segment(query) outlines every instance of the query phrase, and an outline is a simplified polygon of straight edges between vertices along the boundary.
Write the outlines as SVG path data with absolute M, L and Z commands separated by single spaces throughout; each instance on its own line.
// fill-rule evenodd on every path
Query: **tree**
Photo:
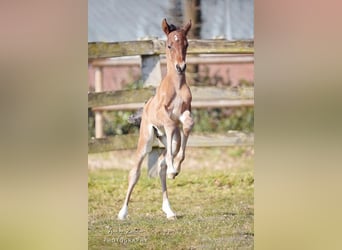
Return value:
M 184 2 L 183 17 L 183 22 L 185 23 L 189 21 L 191 18 L 192 22 L 192 27 L 188 33 L 188 38 L 193 39 L 200 39 L 201 25 L 201 7 L 200 0 L 185 0 Z M 193 84 L 197 82 L 198 82 L 198 68 L 199 68 L 197 64 L 192 64 L 194 65 L 188 65 L 187 68 L 187 73 L 188 81 Z

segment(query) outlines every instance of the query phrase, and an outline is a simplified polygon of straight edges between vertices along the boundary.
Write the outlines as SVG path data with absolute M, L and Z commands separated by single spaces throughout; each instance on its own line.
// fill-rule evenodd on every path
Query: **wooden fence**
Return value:
M 137 135 L 127 135 L 104 138 L 103 133 L 103 124 L 102 111 L 111 110 L 133 110 L 143 107 L 143 105 L 154 93 L 161 80 L 161 72 L 160 65 L 161 63 L 160 54 L 165 53 L 165 41 L 154 39 L 153 40 L 107 43 L 88 43 L 88 55 L 89 61 L 95 68 L 95 93 L 88 93 L 88 107 L 95 111 L 95 137 L 90 140 L 88 144 L 88 152 L 91 153 L 123 149 L 131 149 L 136 147 L 137 139 Z M 141 56 L 141 62 L 142 78 L 145 88 L 142 89 L 102 92 L 102 68 L 109 65 L 107 58 L 118 57 L 124 56 Z M 254 106 L 254 88 L 250 87 L 240 88 L 193 87 L 192 87 L 191 88 L 193 99 L 192 106 L 196 108 L 219 107 Z M 206 40 L 189 40 L 188 55 L 211 54 L 254 55 L 254 41 L 248 41 Z M 197 135 L 191 134 L 189 141 L 189 147 L 231 146 L 232 145 L 251 145 L 255 142 L 253 134 L 245 134 L 241 132 L 232 132 L 224 135 L 220 134 Z M 156 141 L 155 146 L 161 146 Z

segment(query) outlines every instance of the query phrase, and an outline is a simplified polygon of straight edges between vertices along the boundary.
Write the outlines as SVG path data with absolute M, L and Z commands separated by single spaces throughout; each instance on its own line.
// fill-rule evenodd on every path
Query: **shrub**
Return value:
M 254 132 L 254 107 L 235 107 L 233 108 L 219 108 L 197 109 L 192 109 L 193 116 L 195 121 L 194 132 L 226 132 L 230 130 L 237 130 L 247 132 Z M 128 123 L 128 117 L 136 111 L 108 111 L 103 113 L 104 119 L 104 132 L 106 136 L 134 133 L 138 133 L 139 128 L 136 126 Z M 89 108 L 88 113 L 88 138 L 94 137 L 94 114 Z M 126 85 L 126 89 L 134 89 L 142 87 L 142 82 L 138 81 Z M 207 84 L 213 86 L 212 80 L 207 77 L 203 77 L 201 80 L 201 86 L 205 86 Z M 239 87 L 248 86 L 253 86 L 253 82 L 249 82 L 242 79 L 239 83 Z M 229 87 L 229 81 L 225 84 Z M 216 81 L 217 84 L 219 81 Z

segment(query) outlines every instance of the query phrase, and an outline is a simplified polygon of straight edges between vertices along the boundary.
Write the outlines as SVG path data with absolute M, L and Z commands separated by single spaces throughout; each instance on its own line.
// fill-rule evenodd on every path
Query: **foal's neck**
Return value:
M 173 69 L 167 69 L 167 74 L 166 76 L 171 80 L 171 84 L 175 87 L 176 90 L 178 90 L 180 89 L 182 85 L 186 83 L 186 79 L 185 72 L 181 74 L 179 74 Z

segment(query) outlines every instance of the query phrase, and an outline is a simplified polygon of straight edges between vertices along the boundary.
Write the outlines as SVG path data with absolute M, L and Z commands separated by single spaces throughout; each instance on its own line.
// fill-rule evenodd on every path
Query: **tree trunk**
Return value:
M 188 38 L 191 39 L 200 39 L 201 23 L 201 9 L 200 0 L 185 0 L 184 2 L 183 17 L 183 24 L 187 23 L 191 18 L 192 22 L 192 26 L 190 30 L 189 29 Z M 193 64 L 195 65 L 187 65 L 187 80 L 190 85 L 196 85 L 197 82 L 198 84 L 198 68 L 199 68 L 197 64 Z

